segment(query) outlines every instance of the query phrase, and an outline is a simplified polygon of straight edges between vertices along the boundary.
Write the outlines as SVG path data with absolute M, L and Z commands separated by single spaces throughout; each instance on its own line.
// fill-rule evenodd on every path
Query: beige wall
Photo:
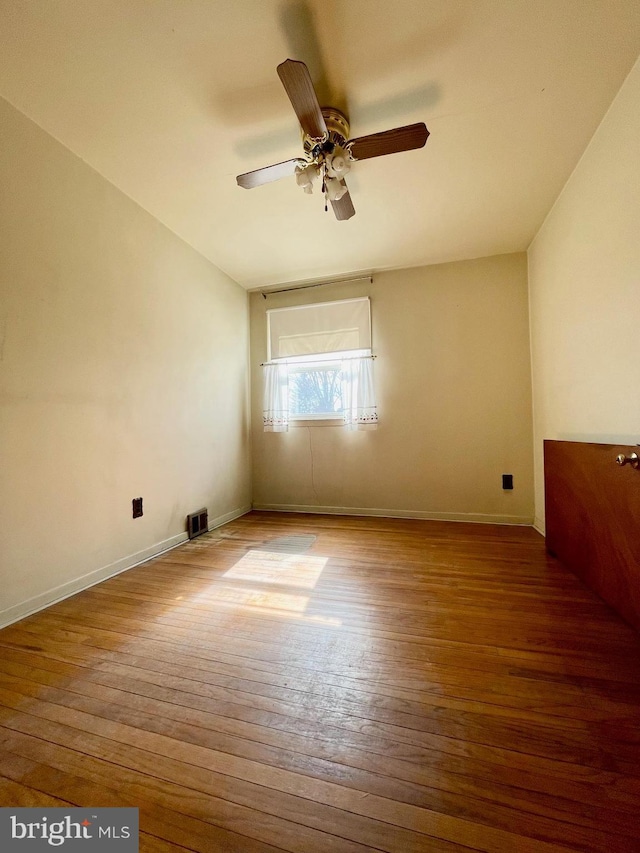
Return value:
M 258 292 L 250 295 L 251 329 L 254 506 L 379 512 L 383 514 L 531 523 L 533 515 L 531 407 L 526 255 L 517 254 L 376 274 L 372 286 L 368 281 L 328 286 L 263 297 Z M 266 357 L 266 308 L 367 295 L 371 296 L 373 341 L 380 424 L 377 431 L 348 432 L 341 427 L 297 427 L 284 434 L 262 432 L 262 372 L 259 365 Z M 502 491 L 501 473 L 514 474 L 514 492 Z
M 250 504 L 247 359 L 248 353 L 247 293 L 157 221 L 4 101 L 0 101 L 0 414 L 0 624 L 178 541 L 185 528 L 185 515 L 206 504 L 213 519 L 240 512 Z M 144 498 L 144 517 L 132 520 L 131 499 Z
M 529 255 L 530 301 L 534 405 L 536 525 L 543 530 L 544 508 L 543 479 L 543 439 L 557 439 L 636 444 L 640 439 L 640 395 L 636 380 L 640 356 L 638 309 L 640 290 L 640 61 L 633 69 L 530 248 Z

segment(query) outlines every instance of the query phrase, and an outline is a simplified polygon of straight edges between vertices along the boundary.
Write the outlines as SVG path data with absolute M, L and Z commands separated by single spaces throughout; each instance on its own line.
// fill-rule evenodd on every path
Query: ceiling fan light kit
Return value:
M 320 107 L 307 66 L 302 62 L 288 59 L 277 67 L 277 71 L 301 126 L 304 156 L 246 173 L 237 177 L 237 185 L 248 189 L 286 177 L 295 176 L 296 182 L 306 194 L 312 194 L 314 181 L 321 180 L 326 210 L 330 201 L 336 218 L 341 221 L 349 219 L 356 213 L 344 178 L 349 172 L 353 163 L 359 160 L 420 148 L 426 144 L 429 132 L 423 122 L 349 140 L 350 127 L 346 116 L 335 107 Z
M 307 165 L 297 165 L 295 171 L 297 184 L 303 189 L 306 194 L 311 194 L 313 190 L 313 183 L 320 175 L 319 169 L 313 164 Z

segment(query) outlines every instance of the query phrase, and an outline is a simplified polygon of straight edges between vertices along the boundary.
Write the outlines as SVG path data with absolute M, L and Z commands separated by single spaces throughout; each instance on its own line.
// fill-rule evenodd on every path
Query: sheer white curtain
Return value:
M 283 363 L 277 364 L 268 364 L 264 366 L 263 426 L 265 431 L 280 432 L 288 431 L 289 421 L 288 365 Z
M 377 429 L 378 418 L 373 379 L 373 359 L 369 356 L 363 357 L 345 359 L 342 364 L 342 386 L 343 422 L 350 430 L 361 429 Z
M 373 358 L 369 355 L 343 358 L 340 365 L 341 398 L 342 406 L 342 422 L 349 430 L 377 428 L 378 418 L 373 379 Z M 264 364 L 263 431 L 276 432 L 286 432 L 289 427 L 289 365 L 285 363 Z M 317 365 L 310 363 L 311 370 Z

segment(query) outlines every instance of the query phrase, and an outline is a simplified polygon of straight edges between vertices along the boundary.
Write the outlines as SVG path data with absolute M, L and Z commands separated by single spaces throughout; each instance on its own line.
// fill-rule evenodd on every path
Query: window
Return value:
M 369 350 L 361 351 L 341 351 L 324 358 L 312 355 L 308 360 L 300 359 L 288 364 L 289 408 L 289 418 L 293 420 L 334 419 L 344 419 L 347 394 L 345 388 L 350 366 L 344 362 L 372 356 Z
M 325 362 L 316 361 L 306 364 L 299 364 L 289 368 L 289 416 L 293 419 L 308 419 L 341 417 L 343 410 L 341 372 L 341 365 L 339 361 Z
M 370 399 L 373 392 L 370 314 L 369 298 L 359 298 L 267 311 L 269 360 L 265 368 L 265 392 L 264 419 L 265 429 L 272 431 L 286 431 L 289 421 L 333 420 L 357 427 L 365 424 L 372 426 L 377 420 L 374 402 Z M 364 408 L 369 410 L 365 421 Z

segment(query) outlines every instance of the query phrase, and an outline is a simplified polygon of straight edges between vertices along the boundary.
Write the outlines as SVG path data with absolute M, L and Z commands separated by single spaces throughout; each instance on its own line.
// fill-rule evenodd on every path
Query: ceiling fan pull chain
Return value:
M 325 212 L 328 212 L 328 192 L 326 180 L 326 164 L 324 161 L 322 164 L 322 191 L 324 195 L 325 201 Z

